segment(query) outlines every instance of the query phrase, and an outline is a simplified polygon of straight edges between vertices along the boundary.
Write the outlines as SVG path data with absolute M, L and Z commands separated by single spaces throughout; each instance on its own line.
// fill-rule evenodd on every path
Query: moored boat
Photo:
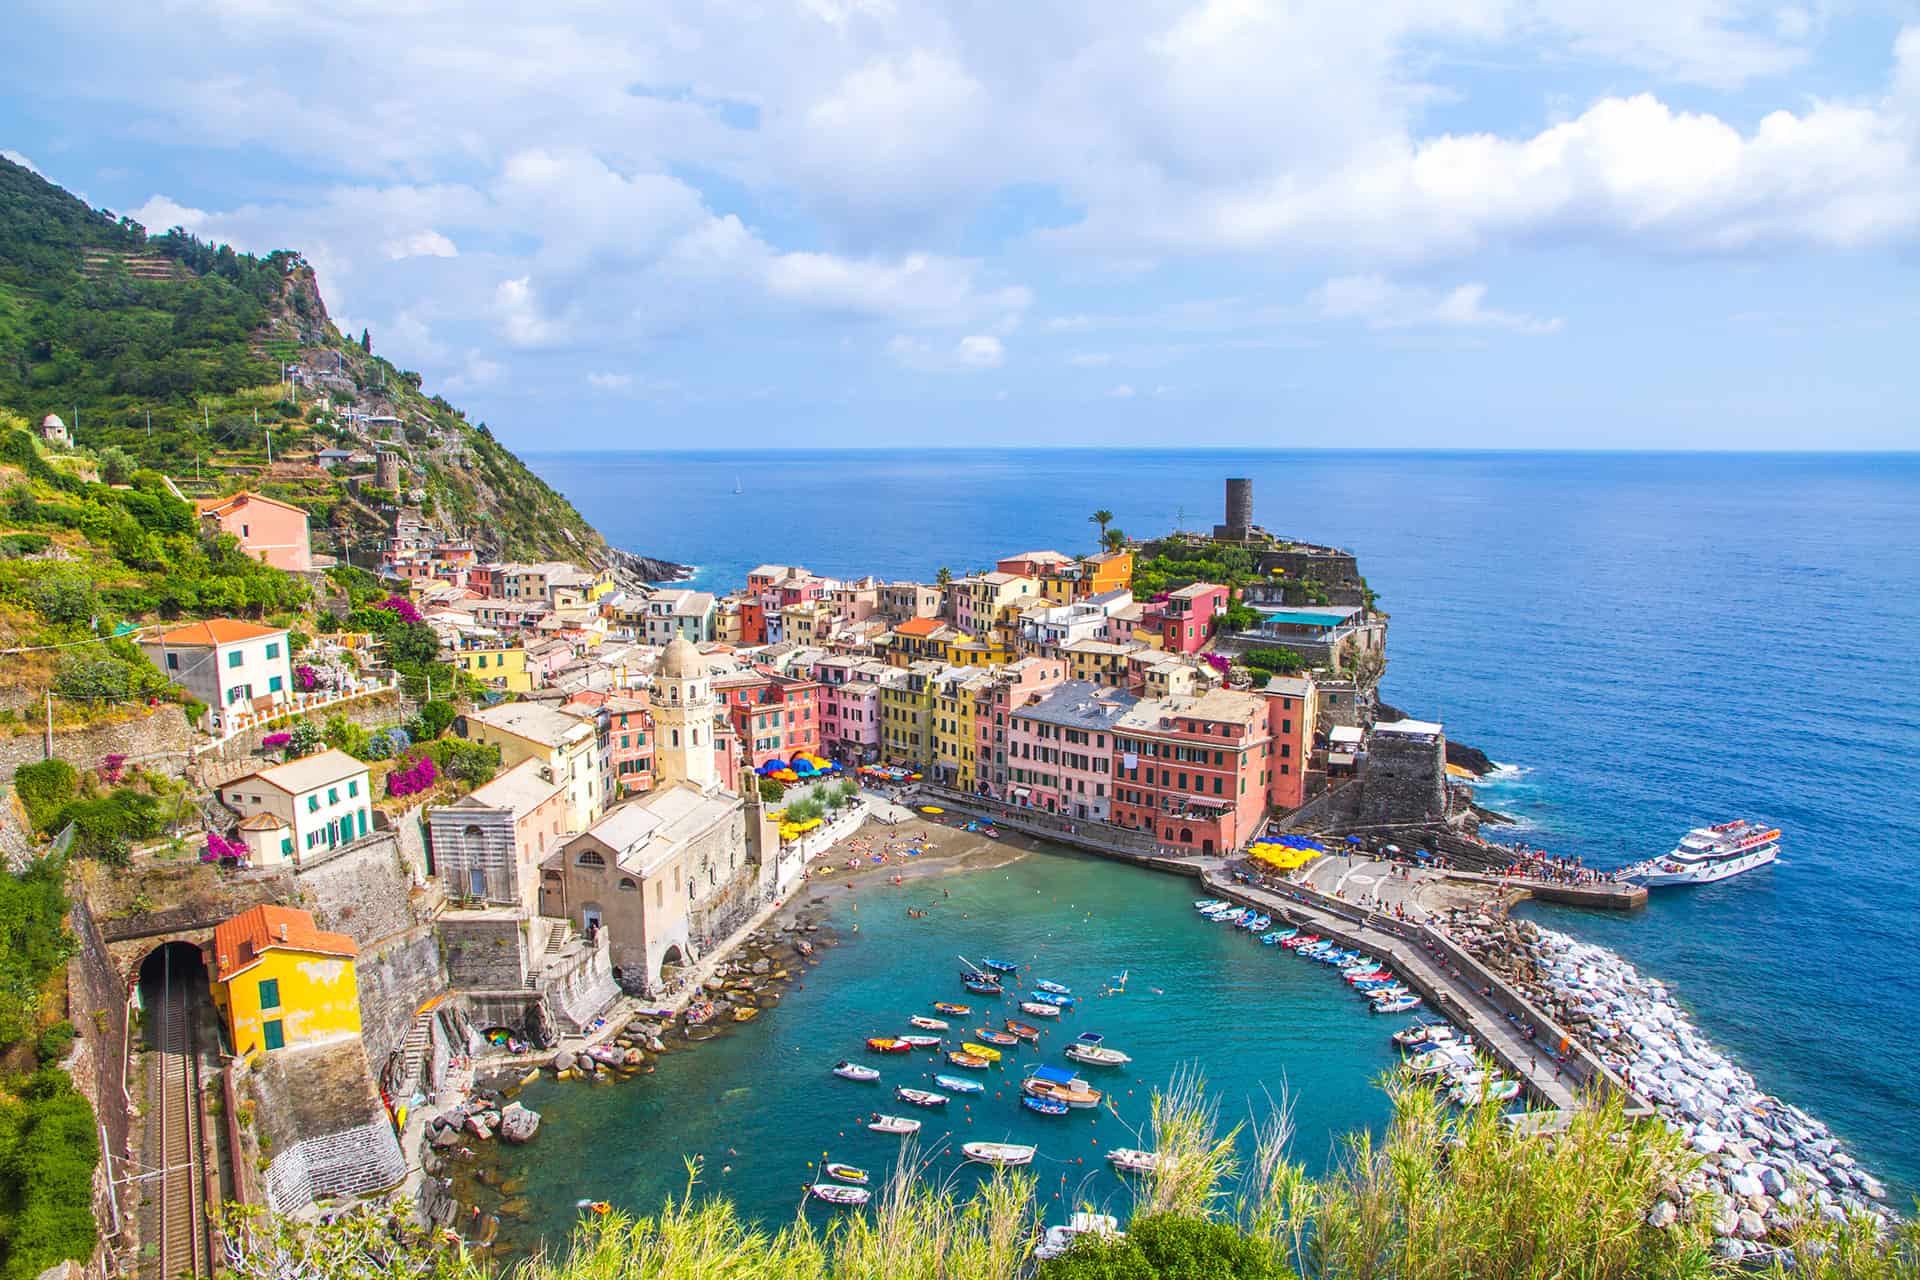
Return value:
M 1452 1040 L 1457 1033 L 1450 1024 L 1443 1022 L 1429 1022 L 1417 1024 L 1392 1033 L 1393 1042 L 1404 1049 L 1410 1049 L 1416 1046 Z
M 963 1042 L 962 1051 L 979 1057 L 989 1062 L 997 1062 L 1001 1060 L 1002 1054 L 1000 1050 L 987 1045 L 970 1042 Z
M 1024 1107 L 1037 1113 L 1052 1116 L 1064 1116 L 1071 1110 L 1066 1103 L 1052 1098 L 1033 1095 L 1029 1095 L 1020 1099 Z
M 910 1020 L 911 1025 L 923 1029 L 944 1031 L 950 1029 L 950 1023 L 944 1020 L 923 1015 L 913 1015 Z
M 964 1094 L 976 1094 L 984 1092 L 984 1086 L 980 1082 L 956 1076 L 946 1075 L 936 1075 L 933 1081 L 943 1089 Z
M 1071 988 L 1065 985 L 1046 980 L 1041 980 L 1034 983 L 1036 990 L 1053 994 L 1065 996 L 1071 996 Z
M 999 973 L 1006 974 L 1017 972 L 1020 967 L 1020 963 L 993 959 L 983 959 L 981 964 L 984 969 L 991 970 Z
M 1422 1002 L 1420 997 L 1408 993 L 1386 1001 L 1374 1002 L 1373 1008 L 1376 1013 L 1395 1014 L 1410 1011 L 1420 1006 Z
M 997 996 L 1003 994 L 1003 989 L 999 984 L 983 979 L 963 979 L 963 985 L 970 992 L 977 995 L 990 995 Z
M 942 1042 L 939 1036 L 911 1034 L 899 1036 L 898 1038 L 915 1049 L 926 1049 L 938 1046 Z
M 1057 1019 L 1062 1015 L 1059 1008 L 1053 1005 L 1034 1001 L 1021 1002 L 1019 1007 L 1021 1011 L 1035 1017 Z
M 1108 1067 L 1121 1067 L 1132 1062 L 1131 1056 L 1103 1045 L 1075 1043 L 1067 1046 L 1064 1052 L 1066 1057 L 1081 1064 Z
M 1070 995 L 1065 995 L 1049 991 L 1039 991 L 1030 994 L 1031 1001 L 1063 1008 L 1070 1008 L 1077 1004 L 1076 998 Z
M 967 1005 L 945 1002 L 935 1002 L 932 1006 L 935 1011 L 953 1016 L 963 1017 L 971 1014 L 971 1007 Z
M 845 1079 L 862 1082 L 871 1082 L 879 1079 L 880 1073 L 875 1069 L 844 1060 L 834 1065 L 833 1074 Z
M 1024 1166 L 1030 1163 L 1036 1153 L 1036 1147 L 1020 1144 L 985 1142 L 964 1143 L 961 1149 L 969 1160 L 1004 1167 Z
M 1019 1043 L 1019 1037 L 1008 1032 L 998 1031 L 985 1027 L 976 1027 L 973 1034 L 983 1043 L 1003 1047 L 1013 1047 Z
M 829 1162 L 824 1166 L 828 1175 L 840 1181 L 860 1185 L 868 1184 L 869 1174 L 867 1170 L 847 1164 L 836 1162 Z
M 867 1189 L 833 1183 L 816 1183 L 809 1187 L 809 1192 L 812 1197 L 837 1207 L 858 1207 L 867 1204 L 871 1194 Z
M 1105 1156 L 1119 1172 L 1144 1173 L 1156 1171 L 1163 1165 L 1165 1158 L 1157 1152 L 1122 1147 L 1110 1149 Z
M 946 1095 L 931 1091 L 916 1089 L 904 1086 L 896 1087 L 896 1095 L 899 1099 L 921 1107 L 932 1108 L 945 1106 L 950 1100 Z
M 1713 883 L 1775 862 L 1779 856 L 1780 829 L 1755 821 L 1743 819 L 1690 830 L 1670 853 L 1623 869 L 1618 876 L 1630 883 L 1651 887 Z
M 977 1055 L 960 1051 L 948 1051 L 945 1056 L 947 1061 L 952 1065 L 968 1069 L 979 1070 L 986 1070 L 990 1065 L 988 1060 Z
M 1007 1031 L 1018 1038 L 1031 1042 L 1036 1042 L 1041 1032 L 1038 1028 L 1028 1024 L 1009 1019 L 1003 1021 Z
M 867 1039 L 866 1044 L 868 1050 L 879 1053 L 900 1053 L 909 1052 L 914 1046 L 903 1039 L 892 1037 L 872 1037 Z
M 1052 1098 L 1076 1109 L 1094 1108 L 1100 1104 L 1102 1094 L 1070 1070 L 1041 1065 L 1033 1067 L 1022 1083 L 1023 1092 L 1033 1096 Z
M 875 1113 L 867 1126 L 870 1130 L 893 1136 L 908 1136 L 918 1132 L 922 1124 L 918 1119 Z

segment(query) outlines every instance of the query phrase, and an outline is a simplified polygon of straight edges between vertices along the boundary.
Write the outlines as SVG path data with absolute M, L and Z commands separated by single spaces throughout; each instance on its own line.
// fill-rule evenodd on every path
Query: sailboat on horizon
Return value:
M 735 495 L 743 494 L 744 490 L 739 476 L 737 473 L 734 487 L 732 491 Z

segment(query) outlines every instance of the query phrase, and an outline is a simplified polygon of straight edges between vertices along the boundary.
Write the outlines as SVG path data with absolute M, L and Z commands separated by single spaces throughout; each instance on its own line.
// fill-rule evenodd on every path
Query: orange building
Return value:
M 273 567 L 292 572 L 308 572 L 312 566 L 308 515 L 302 508 L 251 492 L 242 492 L 226 498 L 196 500 L 196 506 L 204 528 L 233 535 L 246 553 Z
M 1130 586 L 1133 572 L 1133 556 L 1130 550 L 1117 550 L 1099 553 L 1084 560 L 1081 591 L 1085 596 L 1098 595 Z

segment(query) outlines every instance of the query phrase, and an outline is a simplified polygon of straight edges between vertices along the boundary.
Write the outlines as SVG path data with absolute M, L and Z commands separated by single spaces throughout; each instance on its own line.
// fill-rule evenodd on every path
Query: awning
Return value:
M 1017 787 L 1013 789 L 1012 794 L 1015 798 L 1027 798 L 1031 793 L 1029 789 L 1024 787 Z

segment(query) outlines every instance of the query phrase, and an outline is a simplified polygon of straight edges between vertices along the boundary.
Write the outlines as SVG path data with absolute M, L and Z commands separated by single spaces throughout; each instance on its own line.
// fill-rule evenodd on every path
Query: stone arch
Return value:
M 675 971 L 685 968 L 690 964 L 690 958 L 679 943 L 669 944 L 662 955 L 657 971 L 658 980 L 663 984 L 671 981 Z

